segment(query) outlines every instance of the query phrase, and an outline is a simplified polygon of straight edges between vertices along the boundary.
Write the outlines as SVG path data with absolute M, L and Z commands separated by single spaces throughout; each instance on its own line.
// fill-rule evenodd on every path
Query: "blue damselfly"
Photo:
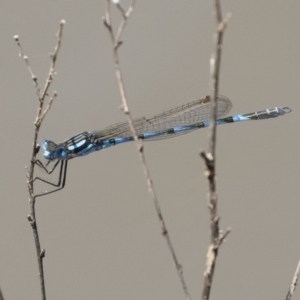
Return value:
M 44 151 L 44 156 L 48 161 L 46 165 L 37 159 L 36 163 L 45 170 L 48 174 L 52 173 L 59 163 L 61 164 L 59 174 L 59 179 L 57 185 L 39 177 L 34 180 L 40 180 L 56 187 L 54 190 L 45 192 L 35 196 L 39 196 L 55 192 L 61 189 L 65 186 L 68 160 L 76 157 L 80 157 L 109 147 L 134 140 L 127 122 L 121 122 L 100 131 L 86 131 L 76 135 L 61 143 L 57 144 L 50 140 L 43 140 L 42 147 Z M 209 126 L 210 110 L 210 101 L 208 96 L 204 99 L 199 99 L 150 117 L 144 117 L 136 119 L 133 122 L 138 138 L 147 141 L 151 141 L 165 139 L 181 135 L 197 129 Z M 277 117 L 291 112 L 290 107 L 276 107 L 264 110 L 246 114 L 242 114 L 221 118 L 229 112 L 232 106 L 230 100 L 224 96 L 217 96 L 217 119 L 216 124 L 218 125 L 237 122 L 266 119 Z M 50 162 L 57 160 L 51 170 L 46 169 Z

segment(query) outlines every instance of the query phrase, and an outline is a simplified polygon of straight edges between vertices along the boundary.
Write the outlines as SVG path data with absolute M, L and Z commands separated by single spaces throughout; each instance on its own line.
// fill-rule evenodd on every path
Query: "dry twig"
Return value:
M 290 300 L 292 297 L 296 288 L 298 279 L 299 278 L 300 270 L 300 260 L 299 260 L 296 270 L 294 274 L 292 282 L 290 288 L 286 297 L 286 300 Z
M 29 169 L 26 167 L 27 184 L 29 193 L 30 210 L 30 214 L 28 216 L 28 220 L 30 223 L 33 230 L 39 270 L 40 285 L 42 297 L 43 300 L 46 300 L 45 283 L 43 267 L 43 259 L 45 256 L 45 250 L 41 248 L 39 239 L 39 235 L 37 225 L 35 209 L 35 203 L 36 197 L 34 193 L 34 171 L 36 159 L 36 156 L 39 150 L 39 145 L 37 144 L 38 136 L 41 124 L 49 110 L 54 99 L 57 95 L 57 93 L 53 91 L 53 95 L 50 99 L 47 106 L 43 112 L 44 104 L 45 100 L 48 95 L 47 93 L 52 82 L 58 53 L 61 45 L 62 34 L 65 23 L 63 19 L 60 23 L 60 27 L 57 36 L 57 43 L 54 50 L 54 54 L 50 54 L 51 61 L 49 70 L 44 87 L 42 90 L 39 88 L 38 79 L 34 74 L 30 65 L 28 57 L 24 53 L 19 40 L 19 36 L 15 35 L 14 38 L 19 48 L 19 56 L 24 59 L 34 84 L 38 101 L 37 115 L 34 123 L 35 127 L 34 133 L 32 155 Z
M 229 19 L 228 15 L 223 21 L 221 9 L 220 0 L 214 0 L 214 10 L 216 17 L 217 31 L 216 29 L 215 51 L 212 56 L 210 62 L 210 74 L 211 94 L 210 98 L 211 102 L 210 134 L 209 141 L 209 153 L 201 152 L 201 155 L 205 161 L 206 169 L 205 173 L 208 179 L 209 185 L 209 206 L 211 225 L 211 231 L 210 244 L 208 248 L 206 263 L 206 268 L 204 274 L 204 285 L 202 293 L 202 299 L 205 300 L 209 299 L 218 251 L 218 250 L 224 239 L 229 234 L 230 229 L 226 230 L 225 234 L 221 235 L 219 227 L 219 218 L 217 210 L 217 203 L 215 164 L 216 134 L 216 124 L 215 124 L 217 112 L 216 108 L 216 99 L 218 95 L 220 66 L 221 64 L 222 44 L 223 34 Z
M 175 251 L 168 232 L 166 226 L 156 194 L 146 161 L 143 149 L 142 141 L 138 139 L 135 129 L 133 125 L 133 121 L 130 113 L 126 96 L 124 84 L 120 67 L 120 63 L 119 59 L 118 50 L 122 43 L 120 39 L 124 29 L 131 14 L 134 8 L 135 4 L 135 0 L 131 0 L 130 7 L 125 11 L 121 6 L 117 0 L 113 1 L 116 5 L 120 12 L 122 16 L 122 21 L 119 26 L 117 30 L 117 34 L 115 36 L 111 20 L 110 4 L 111 0 L 106 0 L 106 13 L 103 19 L 104 23 L 110 34 L 111 39 L 113 46 L 113 57 L 115 65 L 116 76 L 121 96 L 122 101 L 122 105 L 121 107 L 127 119 L 129 126 L 134 138 L 136 145 L 139 157 L 141 161 L 148 189 L 155 207 L 161 227 L 163 236 L 165 237 L 168 247 L 170 251 L 179 277 L 181 282 L 182 286 L 186 299 L 190 299 L 189 292 L 185 282 L 181 265 L 178 261 Z

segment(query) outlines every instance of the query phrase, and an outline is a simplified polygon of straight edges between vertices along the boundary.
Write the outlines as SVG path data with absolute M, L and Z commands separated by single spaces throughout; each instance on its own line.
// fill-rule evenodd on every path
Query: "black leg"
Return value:
M 43 169 L 47 174 L 51 174 L 56 168 L 60 161 L 61 160 L 57 160 L 57 161 L 54 165 L 52 169 L 48 170 L 47 167 L 50 163 L 51 161 L 49 160 L 46 164 L 45 166 L 40 160 L 36 160 L 35 163 L 35 164 L 41 168 L 43 168 Z
M 34 180 L 39 180 L 53 186 L 57 187 L 57 189 L 46 191 L 42 193 L 35 195 L 35 197 L 43 196 L 48 194 L 56 192 L 64 188 L 66 180 L 67 165 L 68 161 L 62 160 L 58 160 L 55 164 L 53 168 L 50 170 L 49 170 L 46 168 L 49 163 L 49 162 L 45 165 L 43 165 L 40 161 L 36 161 L 36 164 L 44 169 L 47 173 L 47 174 L 51 174 L 55 169 L 59 163 L 61 163 L 60 167 L 58 183 L 56 184 L 39 177 L 35 177 Z

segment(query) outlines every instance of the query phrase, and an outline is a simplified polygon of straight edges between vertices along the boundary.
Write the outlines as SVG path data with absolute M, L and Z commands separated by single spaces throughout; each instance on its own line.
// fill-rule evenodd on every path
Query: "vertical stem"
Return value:
M 35 127 L 33 140 L 32 153 L 30 163 L 29 173 L 27 170 L 27 183 L 29 195 L 30 209 L 30 213 L 27 218 L 32 228 L 34 238 L 37 257 L 39 271 L 40 285 L 42 300 L 46 300 L 45 282 L 43 266 L 43 259 L 45 256 L 45 250 L 41 248 L 37 224 L 35 209 L 35 203 L 36 197 L 34 193 L 34 173 L 36 158 L 39 148 L 37 143 L 39 131 L 43 120 L 50 108 L 52 102 L 56 95 L 55 91 L 53 97 L 51 97 L 48 105 L 44 111 L 43 110 L 45 99 L 48 94 L 49 88 L 53 80 L 53 76 L 58 53 L 61 45 L 62 36 L 63 28 L 65 24 L 64 19 L 60 23 L 60 27 L 57 36 L 57 43 L 54 50 L 54 54 L 51 55 L 51 61 L 50 66 L 43 90 L 40 90 L 37 77 L 34 75 L 32 70 L 30 66 L 28 57 L 24 54 L 19 39 L 17 35 L 13 36 L 19 48 L 20 52 L 20 57 L 24 59 L 32 79 L 35 87 L 38 100 L 38 105 L 36 118 L 34 123 Z
M 209 299 L 212 285 L 218 250 L 222 242 L 229 232 L 229 229 L 224 235 L 220 235 L 219 223 L 219 219 L 217 208 L 217 201 L 218 199 L 216 189 L 216 155 L 216 142 L 217 130 L 216 132 L 217 107 L 216 100 L 218 95 L 219 85 L 219 78 L 221 62 L 222 47 L 223 33 L 227 24 L 227 19 L 222 20 L 222 14 L 219 0 L 213 0 L 217 27 L 215 41 L 215 49 L 210 60 L 210 82 L 211 90 L 210 94 L 211 106 L 210 130 L 209 139 L 209 153 L 201 152 L 201 153 L 206 165 L 206 173 L 209 185 L 209 200 L 210 222 L 211 233 L 210 236 L 210 244 L 208 248 L 206 260 L 206 268 L 204 274 L 204 284 L 202 294 L 202 299 L 205 300 Z
M 138 139 L 129 108 L 125 90 L 124 82 L 122 76 L 119 59 L 118 50 L 121 44 L 122 44 L 120 40 L 123 31 L 127 23 L 127 21 L 133 10 L 135 2 L 136 1 L 132 0 L 130 5 L 127 11 L 122 8 L 118 2 L 116 6 L 122 14 L 123 19 L 117 31 L 117 33 L 115 36 L 111 23 L 110 4 L 110 0 L 106 0 L 106 12 L 104 20 L 104 24 L 108 30 L 110 34 L 111 39 L 113 46 L 113 57 L 115 66 L 116 76 L 122 101 L 122 108 L 124 112 L 128 122 L 131 131 L 135 141 L 139 157 L 142 164 L 143 169 L 148 190 L 152 198 L 161 227 L 163 236 L 165 237 L 168 247 L 173 259 L 177 273 L 181 282 L 184 293 L 187 300 L 191 299 L 189 293 L 183 274 L 182 267 L 178 260 L 169 234 L 163 217 L 156 193 L 153 184 L 147 164 L 144 152 L 142 141 Z

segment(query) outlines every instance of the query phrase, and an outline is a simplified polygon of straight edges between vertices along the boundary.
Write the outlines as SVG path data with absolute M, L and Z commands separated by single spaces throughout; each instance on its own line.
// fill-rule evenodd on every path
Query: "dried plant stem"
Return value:
M 46 300 L 45 283 L 43 267 L 43 259 L 45 255 L 45 250 L 41 249 L 35 211 L 35 201 L 36 197 L 34 193 L 34 171 L 36 159 L 36 156 L 39 150 L 39 147 L 37 143 L 38 136 L 41 124 L 49 110 L 54 99 L 58 95 L 55 91 L 51 97 L 45 110 L 43 111 L 44 104 L 47 93 L 52 82 L 58 53 L 61 45 L 62 33 L 65 22 L 63 19 L 60 23 L 60 27 L 57 36 L 57 43 L 54 50 L 54 54 L 51 55 L 51 61 L 49 70 L 44 87 L 42 90 L 39 87 L 37 78 L 34 74 L 29 63 L 29 59 L 23 52 L 18 36 L 13 36 L 20 50 L 19 54 L 21 58 L 23 58 L 28 68 L 30 74 L 35 86 L 38 103 L 37 115 L 34 123 L 35 127 L 33 141 L 32 155 L 31 158 L 29 171 L 26 166 L 27 179 L 27 183 L 29 194 L 30 209 L 30 213 L 28 216 L 28 221 L 30 222 L 33 232 L 37 256 L 39 271 L 40 285 L 42 297 L 43 300 Z
M 292 297 L 296 288 L 298 279 L 299 278 L 300 270 L 300 260 L 299 260 L 296 270 L 294 274 L 292 282 L 290 288 L 286 297 L 286 300 L 290 300 Z
M 223 20 L 222 15 L 221 8 L 219 0 L 214 0 L 214 10 L 216 18 L 217 27 L 215 45 L 215 51 L 212 56 L 210 62 L 210 77 L 211 91 L 210 95 L 211 103 L 210 133 L 209 142 L 209 152 L 200 152 L 206 164 L 206 174 L 209 184 L 209 205 L 211 228 L 210 244 L 208 248 L 206 263 L 206 268 L 204 274 L 204 284 L 202 294 L 202 299 L 205 300 L 209 299 L 213 278 L 215 266 L 219 248 L 225 238 L 229 234 L 230 230 L 228 228 L 224 234 L 220 234 L 219 223 L 220 216 L 218 216 L 217 207 L 217 202 L 215 165 L 216 157 L 215 159 L 216 139 L 216 126 L 215 122 L 217 117 L 216 103 L 216 99 L 218 95 L 220 67 L 221 63 L 222 44 L 223 34 L 229 19 L 229 16 Z
M 133 123 L 128 104 L 125 91 L 124 83 L 122 77 L 118 52 L 119 47 L 122 43 L 120 39 L 124 29 L 131 14 L 134 8 L 135 2 L 136 1 L 132 0 L 129 7 L 126 12 L 117 2 L 116 6 L 121 13 L 123 18 L 115 36 L 114 33 L 111 22 L 110 4 L 110 0 L 106 0 L 106 13 L 104 19 L 104 24 L 108 30 L 110 34 L 113 46 L 113 57 L 115 65 L 116 76 L 121 96 L 122 101 L 122 105 L 121 107 L 126 117 L 135 141 L 139 157 L 141 161 L 147 185 L 150 194 L 152 198 L 161 227 L 163 236 L 165 237 L 168 247 L 170 251 L 179 277 L 181 282 L 182 286 L 186 299 L 191 299 L 184 278 L 181 264 L 179 263 L 164 220 L 160 207 L 149 171 L 144 153 L 142 141 L 138 139 Z

